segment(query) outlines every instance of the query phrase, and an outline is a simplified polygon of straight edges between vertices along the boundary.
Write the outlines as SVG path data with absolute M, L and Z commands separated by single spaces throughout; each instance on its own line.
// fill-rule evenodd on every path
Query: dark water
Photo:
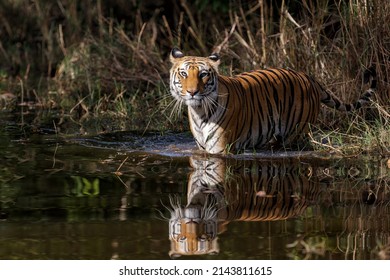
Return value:
M 365 156 L 341 158 L 307 152 L 294 152 L 249 154 L 226 158 L 203 155 L 196 150 L 190 134 L 150 133 L 142 135 L 128 132 L 102 134 L 92 137 L 68 136 L 43 129 L 26 128 L 3 117 L 0 135 L 0 259 L 166 259 L 180 257 L 186 259 L 370 259 L 389 258 L 390 234 L 390 159 Z

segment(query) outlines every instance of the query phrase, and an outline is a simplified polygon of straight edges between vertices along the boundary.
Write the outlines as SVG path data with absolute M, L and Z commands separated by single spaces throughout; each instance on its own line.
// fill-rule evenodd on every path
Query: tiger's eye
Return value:
M 202 79 L 208 76 L 210 74 L 207 72 L 201 72 L 199 75 L 200 78 Z
M 180 71 L 179 73 L 182 77 L 186 78 L 187 77 L 187 73 L 184 71 Z

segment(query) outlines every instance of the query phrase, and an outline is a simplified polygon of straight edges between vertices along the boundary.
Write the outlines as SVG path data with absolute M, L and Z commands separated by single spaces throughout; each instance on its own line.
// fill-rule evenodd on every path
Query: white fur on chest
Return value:
M 191 129 L 192 133 L 196 140 L 199 147 L 206 150 L 210 153 L 221 153 L 225 148 L 221 136 L 223 133 L 223 129 L 217 124 L 221 114 L 217 111 L 213 115 L 209 116 L 203 112 L 199 110 L 189 107 L 189 114 Z

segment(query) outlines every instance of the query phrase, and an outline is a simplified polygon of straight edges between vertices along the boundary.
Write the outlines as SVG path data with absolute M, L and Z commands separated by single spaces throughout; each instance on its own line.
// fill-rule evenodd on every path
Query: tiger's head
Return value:
M 215 53 L 212 54 L 208 57 L 185 56 L 179 49 L 173 48 L 170 55 L 170 61 L 173 63 L 170 71 L 170 92 L 179 102 L 183 102 L 187 105 L 196 108 L 202 107 L 206 108 L 211 104 L 215 103 L 218 93 L 217 84 L 218 86 L 218 67 L 220 59 L 219 55 Z
M 214 201 L 212 200 L 206 199 L 203 205 L 194 204 L 185 206 L 186 207 L 181 206 L 179 201 L 174 202 L 172 199 L 171 204 L 173 208 L 171 211 L 171 217 L 169 221 L 169 235 L 171 242 L 171 249 L 169 253 L 171 258 L 177 258 L 183 255 L 192 255 L 215 254 L 219 253 L 219 248 L 217 240 L 218 223 L 217 220 L 217 209 Z

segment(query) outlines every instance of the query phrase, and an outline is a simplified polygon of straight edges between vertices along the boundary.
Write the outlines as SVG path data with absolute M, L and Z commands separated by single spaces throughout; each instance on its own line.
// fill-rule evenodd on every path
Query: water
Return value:
M 0 134 L 0 259 L 168 259 L 172 258 L 193 259 L 377 259 L 389 257 L 390 231 L 390 159 L 364 156 L 344 158 L 309 152 L 285 152 L 274 154 L 267 152 L 226 157 L 214 157 L 197 152 L 191 134 L 153 133 L 140 134 L 127 132 L 100 134 L 96 136 L 79 136 L 55 133 L 55 129 L 23 124 L 7 116 L 2 116 Z

